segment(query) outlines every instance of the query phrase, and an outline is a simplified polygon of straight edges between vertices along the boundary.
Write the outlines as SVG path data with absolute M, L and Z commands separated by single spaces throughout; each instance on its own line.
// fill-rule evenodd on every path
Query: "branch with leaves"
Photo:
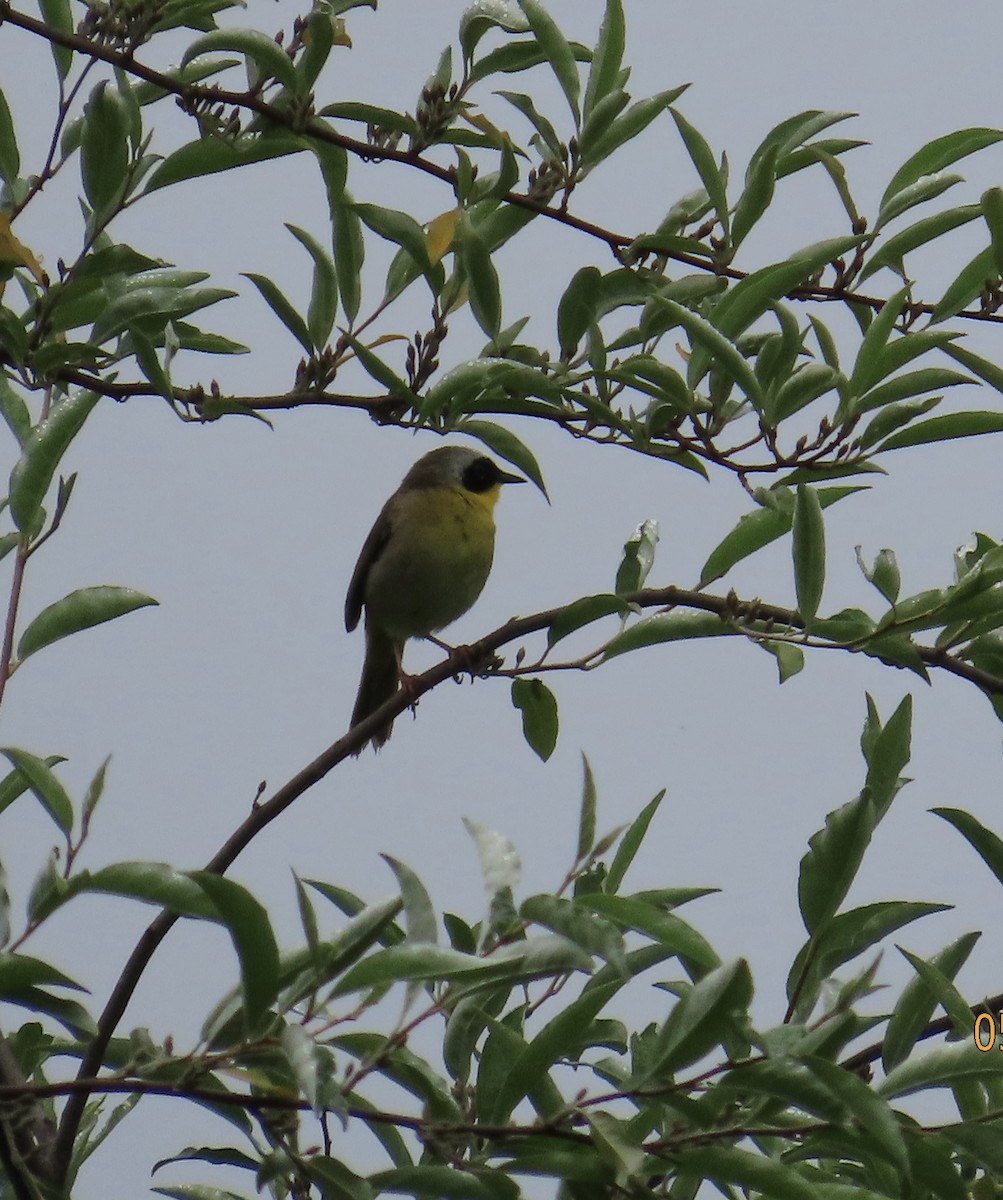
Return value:
M 609 0 L 593 46 L 568 41 L 539 0 L 471 5 L 410 111 L 323 97 L 324 71 L 348 46 L 345 0 L 314 9 L 278 35 L 217 24 L 233 0 L 146 0 L 82 6 L 47 0 L 40 20 L 0 0 L 0 36 L 14 29 L 51 47 L 56 92 L 52 130 L 30 165 L 5 96 L 0 92 L 0 412 L 12 434 L 13 460 L 0 552 L 12 565 L 0 661 L 0 690 L 35 653 L 156 601 L 127 587 L 80 587 L 33 616 L 22 613 L 25 577 L 36 554 L 71 534 L 74 475 L 58 472 L 97 403 L 160 399 L 186 422 L 323 407 L 364 409 L 379 423 L 475 437 L 544 487 L 528 435 L 537 421 L 702 474 L 738 478 L 754 508 L 710 549 L 695 587 L 647 587 L 658 531 L 646 522 L 628 542 L 612 590 L 516 620 L 446 657 L 263 800 L 198 872 L 147 862 L 78 869 L 105 784 L 105 762 L 79 800 L 60 781 L 61 755 L 9 747 L 0 810 L 31 795 L 58 827 L 62 849 L 37 872 L 23 929 L 7 929 L 0 958 L 0 998 L 31 1009 L 33 1018 L 0 1042 L 0 1167 L 18 1198 L 44 1195 L 44 1179 L 70 1194 L 78 1170 L 146 1093 L 177 1095 L 215 1111 L 242 1144 L 195 1148 L 172 1159 L 243 1168 L 274 1195 L 371 1198 L 385 1192 L 515 1197 L 522 1175 L 589 1184 L 590 1194 L 652 1196 L 710 1181 L 723 1191 L 954 1200 L 998 1187 L 1002 1095 L 993 1047 L 1000 997 L 972 1006 L 954 984 L 979 935 L 966 934 L 928 960 L 902 951 L 915 975 L 883 1016 L 867 1015 L 883 941 L 944 905 L 896 900 L 845 906 L 871 838 L 902 785 L 911 739 L 908 699 L 883 723 L 870 700 L 862 743 L 867 775 L 859 796 L 829 814 L 800 863 L 798 902 L 807 938 L 789 966 L 786 1012 L 763 1028 L 751 1019 L 752 966 L 724 961 L 678 910 L 710 889 L 668 886 L 625 894 L 622 884 L 662 800 L 657 795 L 628 827 L 596 836 L 597 786 L 587 765 L 573 865 L 552 893 L 518 898 L 518 853 L 505 837 L 471 825 L 491 902 L 476 920 L 437 914 L 419 877 L 390 859 L 397 895 L 375 904 L 325 880 L 296 881 L 303 944 L 283 954 L 263 903 L 225 875 L 243 848 L 386 721 L 456 674 L 509 677 L 528 743 L 545 759 L 558 739 L 558 698 L 542 680 L 670 642 L 732 636 L 767 650 L 786 681 L 815 649 L 859 653 L 927 680 L 941 670 L 976 685 L 1003 717 L 1003 547 L 984 533 L 956 554 L 951 582 L 904 597 L 893 551 L 858 562 L 881 607 L 826 612 L 825 509 L 861 492 L 905 450 L 1003 431 L 998 401 L 970 411 L 943 403 L 956 387 L 1003 393 L 1003 365 L 968 348 L 963 333 L 1003 321 L 1003 190 L 931 212 L 940 195 L 964 182 L 951 168 L 1003 141 L 1002 130 L 964 129 L 925 143 L 892 173 L 873 216 L 859 212 L 843 159 L 861 142 L 837 134 L 848 114 L 805 110 L 767 130 L 739 182 L 680 106 L 684 85 L 636 101 L 628 94 L 623 3 Z M 244 275 L 302 353 L 282 394 L 241 396 L 222 379 L 181 387 L 175 367 L 246 352 L 245 345 L 202 328 L 198 315 L 237 295 L 171 262 L 158 226 L 139 249 L 116 238 L 119 216 L 171 187 L 222 184 L 295 153 L 312 157 L 325 216 L 318 230 L 287 227 L 311 268 L 309 295 L 296 303 L 258 271 Z M 206 1016 L 198 1045 L 184 1052 L 118 1026 L 161 941 L 180 919 L 217 923 L 233 941 L 241 983 Z M 38 929 L 78 896 L 96 893 L 160 907 L 95 1018 L 67 974 L 26 952 Z M 697 185 L 650 227 L 627 234 L 571 211 L 592 175 L 670 118 Z M 530 313 L 515 314 L 497 253 L 539 220 L 579 231 L 584 252 L 607 246 L 611 266 L 569 263 L 552 344 L 526 342 Z M 775 263 L 749 260 L 749 233 L 784 200 L 784 180 L 808 170 L 830 181 L 846 220 Z M 740 562 L 789 536 L 796 608 L 706 591 Z M 441 212 L 425 215 L 355 200 L 348 183 L 390 161 L 442 184 Z M 13 232 L 25 211 L 44 212 L 50 182 L 79 170 L 82 216 L 75 245 L 25 246 Z M 920 252 L 975 222 L 987 240 L 936 300 L 913 271 Z M 361 1176 L 327 1120 L 352 1118 L 376 1133 L 388 1165 Z M 1003 884 L 1003 842 L 968 813 L 936 809 Z M 905 1097 L 934 1088 L 954 1089 L 959 1120 L 922 1126 L 905 1112 Z M 527 92 L 485 89 L 544 67 L 558 87 L 554 109 Z M 654 975 L 663 1004 L 651 1025 L 629 1028 L 630 996 Z M 429 290 L 427 327 L 400 329 L 398 301 L 420 287 Z M 393 246 L 393 260 L 376 294 L 363 260 L 372 237 Z M 56 1055 L 80 1059 L 76 1082 L 48 1083 Z M 177 68 L 152 67 L 168 38 L 187 37 Z M 421 1056 L 411 1035 L 442 1024 L 437 1055 Z M 377 1106 L 369 1087 L 398 1091 L 411 1113 Z M 388 1030 L 377 1003 L 400 992 L 404 1015 Z M 833 304 L 854 316 L 855 336 L 829 328 Z M 448 357 L 463 326 L 484 348 Z M 127 1104 L 104 1116 L 101 1096 L 128 1092 Z M 947 1043 L 920 1056 L 918 1044 L 943 1033 Z

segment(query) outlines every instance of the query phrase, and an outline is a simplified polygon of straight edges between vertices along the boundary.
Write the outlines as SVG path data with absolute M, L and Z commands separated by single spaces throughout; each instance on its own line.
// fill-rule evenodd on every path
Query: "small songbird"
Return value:
M 403 646 L 408 638 L 429 636 L 447 626 L 472 607 L 484 587 L 492 565 L 495 533 L 494 508 L 503 484 L 526 482 L 522 477 L 502 471 L 490 458 L 465 447 L 445 446 L 424 455 L 411 467 L 397 491 L 388 499 L 364 543 L 346 594 L 345 621 L 348 632 L 355 629 L 365 607 L 365 660 L 351 721 L 353 728 L 394 695 L 401 683 Z M 392 721 L 374 731 L 371 741 L 378 750 L 391 735 Z

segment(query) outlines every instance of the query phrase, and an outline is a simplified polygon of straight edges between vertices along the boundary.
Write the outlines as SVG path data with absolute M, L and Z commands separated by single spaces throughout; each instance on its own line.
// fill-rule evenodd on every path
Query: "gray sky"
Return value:
M 785 969 L 804 936 L 795 906 L 798 859 L 827 811 L 853 797 L 864 780 L 858 740 L 869 689 L 886 719 L 907 690 L 916 701 L 912 782 L 880 829 L 848 903 L 895 897 L 950 901 L 957 909 L 904 930 L 900 943 L 926 956 L 969 928 L 986 932 L 960 982 L 969 999 L 1001 988 L 997 892 L 986 868 L 928 807 L 958 804 L 1000 829 L 1000 727 L 986 700 L 963 682 L 937 677 L 932 687 L 861 657 L 814 653 L 802 675 L 778 689 L 773 661 L 756 648 L 723 641 L 655 649 L 590 674 L 549 677 L 560 704 L 562 734 L 552 761 L 542 765 L 525 745 L 505 680 L 442 687 L 422 701 L 417 719 L 401 718 L 384 753 L 344 764 L 290 810 L 238 860 L 233 873 L 270 907 L 285 946 L 300 939 L 290 872 L 333 880 L 375 901 L 395 890 L 379 852 L 402 858 L 426 881 L 437 907 L 477 918 L 484 900 L 475 851 L 460 821 L 465 814 L 510 836 L 524 859 L 523 895 L 557 886 L 574 854 L 583 751 L 595 769 L 603 829 L 628 821 L 660 787 L 669 792 L 628 883 L 638 887 L 701 884 L 725 890 L 682 911 L 724 956 L 748 956 L 757 982 L 756 1014 L 765 1026 L 781 1020 Z M 64 466 L 81 474 L 62 532 L 31 562 L 21 610 L 26 617 L 75 587 L 110 581 L 154 594 L 162 604 L 44 651 L 13 679 L 2 718 L 2 742 L 70 758 L 59 774 L 75 797 L 110 751 L 108 786 L 82 866 L 140 857 L 199 867 L 245 814 L 262 778 L 274 789 L 344 731 L 361 666 L 362 638 L 343 631 L 342 597 L 363 536 L 410 463 L 439 439 L 374 427 L 362 414 L 306 409 L 276 416 L 274 431 L 247 419 L 184 427 L 156 402 L 100 403 Z M 999 10 L 994 4 L 627 4 L 631 90 L 636 98 L 691 80 L 679 107 L 741 176 L 749 154 L 777 121 L 807 107 L 859 112 L 842 130 L 872 143 L 844 159 L 858 207 L 870 216 L 892 172 L 925 141 L 958 128 L 1001 123 L 998 77 Z M 481 600 L 446 636 L 470 641 L 507 619 L 611 587 L 624 540 L 643 518 L 659 520 L 663 536 L 650 583 L 692 585 L 708 552 L 750 506 L 733 478 L 697 476 L 611 449 L 602 452 L 525 421 L 514 427 L 540 459 L 553 505 L 531 488 L 506 490 L 499 507 L 495 569 Z M 241 292 L 203 323 L 253 346 L 246 358 L 191 361 L 191 380 L 217 375 L 224 392 L 285 391 L 301 353 L 239 272 L 263 271 L 305 304 L 309 260 L 281 223 L 300 224 L 325 241 L 326 207 L 313 164 L 304 156 L 162 195 L 123 217 L 115 235 Z M 897 549 L 905 594 L 950 580 L 952 551 L 976 528 L 1000 536 L 999 443 L 987 440 L 901 453 L 870 492 L 827 512 L 830 576 L 822 608 L 881 605 L 854 565 L 854 546 Z M 354 50 L 336 52 L 317 89 L 323 102 L 357 98 L 408 109 L 455 30 L 463 5 L 395 2 L 348 15 Z M 574 213 L 629 233 L 650 229 L 697 180 L 667 115 L 573 195 Z M 221 929 L 178 927 L 159 952 L 124 1022 L 188 1041 L 203 1011 L 235 978 L 229 943 Z M 598 243 L 542 220 L 498 256 L 506 323 L 530 314 L 530 340 L 552 341 L 556 299 L 581 264 L 614 265 Z M 27 947 L 93 987 L 96 1010 L 152 910 L 89 898 L 55 917 Z M 741 252 L 738 266 L 756 267 L 847 228 L 832 190 L 815 171 L 779 185 L 774 213 Z M 143 1194 L 150 1161 L 211 1136 L 197 1111 L 144 1103 L 137 1124 L 109 1150 L 123 1194 Z M 21 156 L 40 158 L 51 66 L 46 49 L 9 25 L 0 29 L 0 77 L 19 126 L 40 131 Z M 453 204 L 444 186 L 397 167 L 351 163 L 349 186 L 357 198 L 400 207 L 427 221 Z M 17 231 L 49 267 L 76 252 L 76 179 L 71 174 L 31 207 Z M 52 823 L 26 800 L 5 813 L 0 855 L 20 896 L 53 842 Z M 718 589 L 794 604 L 787 542 L 745 564 Z M 986 238 L 977 222 L 926 263 L 917 294 L 931 300 Z M 936 204 L 969 203 L 1003 176 L 999 146 L 960 165 L 967 180 Z M 549 7 L 568 35 L 593 43 L 603 7 L 592 0 L 552 0 Z M 565 108 L 542 70 L 492 85 L 530 91 L 566 134 Z M 465 312 L 451 320 L 443 366 L 478 353 L 484 338 Z M 273 31 L 292 22 L 295 7 L 256 0 L 230 20 Z M 427 323 L 427 293 L 418 289 L 384 327 L 409 334 Z M 380 296 L 387 255 L 373 242 L 364 311 Z M 484 100 L 487 110 L 528 140 L 520 118 L 499 100 Z M 999 358 L 999 333 L 971 331 L 971 348 Z M 994 407 L 999 397 L 966 388 L 959 407 Z M 411 645 L 410 668 L 434 661 L 433 649 Z M 108 1194 L 98 1166 L 80 1196 Z M 882 971 L 888 980 L 905 979 L 892 950 Z M 134 1156 L 124 1146 L 144 1137 L 154 1149 Z

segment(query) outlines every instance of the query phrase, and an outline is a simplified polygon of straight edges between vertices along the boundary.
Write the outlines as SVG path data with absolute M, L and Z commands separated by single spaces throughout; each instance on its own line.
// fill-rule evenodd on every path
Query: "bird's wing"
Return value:
M 350 632 L 356 628 L 361 615 L 369 572 L 384 550 L 391 537 L 392 522 L 385 508 L 370 531 L 363 545 L 348 588 L 345 605 L 345 628 Z

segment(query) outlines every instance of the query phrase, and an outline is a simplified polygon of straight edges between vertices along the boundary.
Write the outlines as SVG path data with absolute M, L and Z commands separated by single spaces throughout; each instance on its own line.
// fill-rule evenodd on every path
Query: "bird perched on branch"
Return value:
M 485 585 L 492 565 L 495 533 L 494 508 L 504 484 L 526 482 L 522 477 L 502 471 L 490 458 L 465 447 L 445 446 L 426 454 L 411 467 L 397 491 L 388 499 L 364 543 L 346 594 L 345 621 L 348 632 L 355 629 L 365 608 L 365 661 L 350 725 L 354 728 L 395 694 L 405 676 L 402 667 L 403 646 L 408 638 L 429 636 L 451 624 L 473 605 Z M 392 720 L 374 731 L 371 741 L 378 750 L 391 735 Z

